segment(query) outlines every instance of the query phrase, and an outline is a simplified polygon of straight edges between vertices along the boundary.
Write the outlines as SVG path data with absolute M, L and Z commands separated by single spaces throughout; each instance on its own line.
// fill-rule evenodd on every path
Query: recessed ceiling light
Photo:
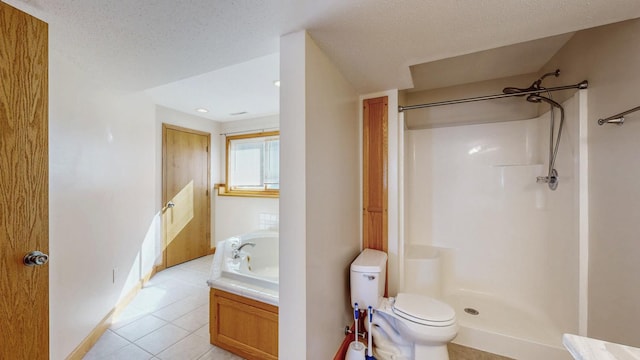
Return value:
M 204 108 L 199 108 L 195 109 L 197 112 L 202 113 L 208 113 L 209 111 L 208 109 Z
M 272 83 L 277 87 L 280 87 L 280 80 L 276 80 Z
M 248 113 L 246 111 L 242 111 L 242 112 L 231 113 L 228 115 L 234 116 L 243 115 Z

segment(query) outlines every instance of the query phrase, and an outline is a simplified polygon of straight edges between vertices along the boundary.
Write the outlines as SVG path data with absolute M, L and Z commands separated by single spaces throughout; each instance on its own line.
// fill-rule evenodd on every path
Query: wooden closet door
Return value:
M 375 249 L 387 252 L 388 244 L 387 237 L 388 197 L 388 121 L 387 117 L 388 109 L 388 97 L 377 98 L 364 100 L 363 109 L 363 230 L 363 247 Z
M 0 324 L 2 328 L 0 338 L 0 359 L 49 359 L 49 297 L 48 264 L 42 264 L 38 257 L 38 265 L 27 266 L 22 262 L 25 255 L 37 250 L 48 253 L 48 62 L 48 33 L 47 24 L 4 3 L 0 2 L 0 137 L 0 247 Z

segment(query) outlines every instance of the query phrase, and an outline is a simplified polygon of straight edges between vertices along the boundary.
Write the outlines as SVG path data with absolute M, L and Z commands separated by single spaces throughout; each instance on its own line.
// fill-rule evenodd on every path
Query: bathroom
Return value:
M 597 235 L 602 218 L 593 223 L 593 213 L 608 216 L 593 208 L 593 200 L 606 201 L 609 197 L 607 188 L 591 186 L 601 174 L 592 169 L 611 165 L 601 157 L 614 151 L 602 143 L 617 127 L 598 126 L 595 120 L 625 110 L 633 99 L 619 100 L 632 95 L 625 93 L 616 97 L 608 92 L 619 74 L 614 69 L 626 69 L 630 71 L 629 59 L 636 59 L 635 50 L 624 45 L 633 39 L 636 20 L 520 44 L 443 61 L 471 64 L 483 56 L 504 57 L 503 64 L 513 59 L 500 52 L 517 53 L 527 48 L 552 47 L 537 68 L 519 73 L 503 71 L 498 64 L 475 70 L 485 74 L 492 73 L 469 83 L 462 81 L 446 87 L 425 86 L 424 90 L 388 91 L 358 96 L 360 104 L 366 98 L 389 96 L 389 292 L 392 295 L 403 289 L 408 279 L 421 276 L 415 272 L 406 271 L 407 258 L 417 248 L 439 256 L 434 268 L 440 274 L 432 293 L 454 306 L 464 328 L 453 343 L 512 358 L 566 359 L 568 355 L 562 344 L 562 333 L 570 333 L 617 340 L 619 343 L 634 344 L 634 339 L 607 321 L 600 322 L 593 302 L 603 301 L 598 293 L 590 293 L 594 286 L 606 287 L 606 283 L 596 283 L 588 268 L 599 255 L 588 256 L 590 248 L 599 246 Z M 292 307 L 319 305 L 314 298 L 325 298 L 322 308 L 344 308 L 343 314 L 324 314 L 313 326 L 307 325 L 306 334 L 317 334 L 317 338 L 333 337 L 335 343 L 342 336 L 326 327 L 338 317 L 343 323 L 349 323 L 349 306 L 343 297 L 322 295 L 319 289 L 335 286 L 336 279 L 346 279 L 346 268 L 325 269 L 332 285 L 314 273 L 323 266 L 321 260 L 331 258 L 333 262 L 349 264 L 357 254 L 360 244 L 334 243 L 330 249 L 319 246 L 332 236 L 342 239 L 361 230 L 352 227 L 361 221 L 351 212 L 328 215 L 323 212 L 332 198 L 344 203 L 360 202 L 353 195 L 361 190 L 352 178 L 362 178 L 351 165 L 360 161 L 350 157 L 341 165 L 342 187 L 332 175 L 308 168 L 306 189 L 283 170 L 283 193 L 280 208 L 287 214 L 280 232 L 280 300 L 289 310 L 280 315 L 280 336 L 301 336 L 290 332 L 302 326 L 300 317 L 291 317 Z M 561 69 L 559 76 L 546 76 L 542 85 L 548 88 L 589 81 L 589 90 L 563 90 L 551 96 L 564 107 L 566 117 L 555 166 L 560 176 L 557 190 L 550 190 L 546 184 L 536 184 L 536 178 L 547 174 L 550 113 L 548 103 L 533 104 L 520 97 L 430 108 L 428 110 L 397 111 L 398 107 L 499 93 L 506 87 L 526 87 L 545 74 Z M 361 125 L 324 123 L 320 128 L 312 120 L 305 124 L 314 128 L 305 130 L 320 135 L 305 142 L 310 153 L 305 159 L 283 151 L 282 163 L 297 164 L 315 160 L 321 164 L 325 157 L 317 154 L 334 151 L 324 146 L 336 134 L 328 130 L 332 128 L 357 137 Z M 476 324 L 480 320 L 462 320 L 465 308 L 492 316 L 488 324 Z M 294 193 L 317 205 L 300 208 L 294 213 L 291 206 Z M 282 131 L 298 131 L 287 120 L 291 115 L 283 115 Z M 354 144 L 336 142 L 344 153 L 354 152 Z M 290 284 L 313 282 L 315 286 L 292 289 Z M 304 245 L 292 240 L 294 234 L 308 239 Z M 301 269 L 300 261 L 306 262 L 307 273 L 285 269 Z M 348 289 L 349 281 L 339 280 L 340 288 Z M 556 108 L 554 113 L 557 132 L 560 114 Z M 352 99 L 356 96 L 343 88 L 338 89 Z M 312 190 L 330 187 L 339 193 Z M 444 74 L 459 82 L 460 74 Z M 413 68 L 415 82 L 417 73 L 430 69 Z M 589 61 L 584 61 L 584 53 L 590 53 Z M 315 218 L 305 226 L 305 218 Z M 631 90 L 633 81 L 625 85 Z M 307 345 L 313 350 L 315 341 Z
M 631 135 L 637 127 L 629 121 L 622 126 L 598 125 L 597 120 L 637 106 L 632 95 L 639 79 L 629 60 L 638 58 L 638 51 L 627 46 L 636 39 L 637 20 L 582 31 L 554 41 L 564 42 L 534 73 L 510 74 L 488 80 L 417 92 L 375 93 L 360 98 L 389 95 L 389 159 L 402 158 L 398 165 L 389 160 L 389 235 L 398 230 L 399 237 L 389 236 L 389 294 L 396 293 L 406 277 L 416 275 L 403 273 L 403 246 L 426 245 L 440 251 L 441 292 L 453 304 L 463 301 L 512 311 L 498 311 L 500 318 L 484 333 L 463 332 L 455 342 L 494 353 L 520 358 L 517 351 L 549 351 L 563 359 L 568 355 L 562 344 L 562 333 L 572 333 L 638 346 L 632 324 L 622 311 L 635 315 L 634 307 L 624 294 L 633 295 L 635 285 L 621 286 L 621 281 L 633 282 L 628 271 L 635 268 L 625 251 L 636 254 L 628 230 L 633 227 L 634 201 L 624 196 L 637 193 L 633 188 L 633 154 L 638 150 Z M 410 105 L 501 93 L 504 87 L 526 87 L 543 75 L 561 68 L 561 75 L 544 78 L 544 86 L 549 87 L 577 84 L 589 80 L 589 89 L 554 93 L 552 98 L 565 106 L 566 118 L 556 165 L 561 180 L 554 192 L 544 184 L 536 184 L 536 177 L 546 175 L 548 160 L 549 105 L 532 105 L 520 97 L 467 104 L 445 106 L 404 112 L 404 123 L 394 123 L 397 113 L 395 104 Z M 502 342 L 505 338 L 487 336 L 491 331 L 528 340 L 524 343 Z M 392 210 L 395 205 L 402 219 L 394 220 Z M 514 326 L 514 319 L 534 326 Z M 610 256 L 627 261 L 612 264 Z M 394 177 L 394 167 L 399 167 L 400 179 Z M 616 186 L 607 186 L 610 177 L 614 177 Z M 492 300 L 472 298 L 487 294 Z M 611 229 L 610 224 L 625 225 Z M 628 132 L 620 130 L 629 124 Z M 452 123 L 441 124 L 443 118 Z
M 634 180 L 637 176 L 637 115 L 630 115 L 623 126 L 596 126 L 597 119 L 637 106 L 638 21 L 634 20 L 578 32 L 546 65 L 522 73 L 532 75 L 485 87 L 470 77 L 466 88 L 435 89 L 418 101 L 409 93 L 393 90 L 371 93 L 380 89 L 395 89 L 382 81 L 364 87 L 356 74 L 338 68 L 322 31 L 298 32 L 280 37 L 283 75 L 280 127 L 283 138 L 282 191 L 277 208 L 280 232 L 281 305 L 280 326 L 281 358 L 293 358 L 305 352 L 307 358 L 330 358 L 344 336 L 339 330 L 350 320 L 348 265 L 361 250 L 361 176 L 359 111 L 361 99 L 385 95 L 389 97 L 390 176 L 389 181 L 389 261 L 390 293 L 397 292 L 406 274 L 401 266 L 404 245 L 419 244 L 438 249 L 441 255 L 442 293 L 466 284 L 464 276 L 455 277 L 451 238 L 415 235 L 419 225 L 407 221 L 418 214 L 408 213 L 411 165 L 407 150 L 419 134 L 456 129 L 416 125 L 408 112 L 405 121 L 411 131 L 399 126 L 396 106 L 498 93 L 506 86 L 525 87 L 544 73 L 561 68 L 561 77 L 544 79 L 547 87 L 589 80 L 586 102 L 588 159 L 588 168 L 579 168 L 588 173 L 587 207 L 572 208 L 572 217 L 578 216 L 578 222 L 568 222 L 575 232 L 588 235 L 587 249 L 581 236 L 560 243 L 580 252 L 554 281 L 563 282 L 572 277 L 569 302 L 579 304 L 568 321 L 568 330 L 586 331 L 587 335 L 638 346 L 635 328 L 640 318 L 637 308 L 637 215 L 638 191 Z M 64 359 L 130 289 L 130 279 L 137 281 L 153 263 L 153 251 L 146 248 L 147 240 L 159 238 L 159 165 L 161 117 L 168 114 L 139 92 L 114 89 L 101 79 L 111 74 L 107 54 L 118 54 L 115 60 L 126 64 L 120 76 L 139 81 L 134 72 L 154 67 L 134 62 L 121 51 L 95 51 L 64 39 L 61 22 L 52 22 L 51 57 L 51 210 L 51 266 L 51 357 Z M 502 159 L 492 161 L 494 171 L 507 171 L 505 177 L 545 162 L 544 151 L 507 162 Z M 503 107 L 533 106 L 526 117 L 490 115 L 512 123 L 545 115 L 546 109 L 529 104 L 519 97 Z M 553 209 L 550 190 L 531 200 L 536 189 L 521 199 L 540 208 L 520 208 L 540 216 L 541 209 Z M 541 21 L 540 32 L 528 31 L 528 36 L 505 36 L 493 42 L 493 46 L 559 33 Z M 455 18 L 468 19 L 451 31 L 457 45 L 463 26 L 473 22 L 468 9 L 454 9 Z M 468 156 L 482 159 L 493 154 L 479 144 L 459 150 Z M 516 303 L 528 303 L 545 308 L 543 300 L 525 298 L 532 284 L 522 284 Z M 85 63 L 87 70 L 65 55 L 94 53 L 102 56 Z M 249 227 L 260 227 L 260 214 L 274 215 L 274 207 L 258 210 Z M 558 166 L 561 179 L 557 192 L 568 190 L 567 170 Z M 355 41 L 359 33 L 346 26 L 340 37 Z M 11 2 L 39 14 L 33 3 L 16 0 Z M 624 19 L 605 12 L 597 24 Z M 565 133 L 561 142 L 561 151 L 575 139 Z M 545 281 L 541 274 L 528 273 L 530 280 Z M 379 74 L 400 79 L 403 75 L 390 71 Z M 357 15 L 351 8 L 331 13 Z M 556 225 L 565 230 L 565 213 Z M 224 132 L 220 127 L 211 126 L 212 135 Z M 460 104 L 440 111 L 460 111 Z M 156 67 L 163 73 L 177 66 Z M 568 100 L 560 93 L 555 99 L 562 103 Z M 427 24 L 407 17 L 407 23 Z M 122 33 L 118 43 L 125 43 L 128 37 Z M 392 14 L 411 14 L 404 8 Z M 134 89 L 149 88 L 140 81 Z M 102 16 L 95 20 L 126 18 Z M 495 286 L 503 295 L 509 288 Z M 483 124 L 461 126 L 464 130 Z M 483 42 L 478 49 L 490 48 Z
M 419 274 L 404 271 L 406 249 L 417 246 L 438 255 L 438 285 L 432 290 L 460 313 L 466 308 L 494 316 L 489 323 L 477 325 L 470 319 L 453 343 L 500 355 L 524 359 L 531 358 L 568 359 L 562 343 L 563 332 L 612 339 L 631 345 L 635 340 L 606 321 L 598 323 L 598 313 L 591 304 L 602 300 L 588 292 L 597 284 L 587 270 L 597 255 L 588 256 L 590 249 L 599 244 L 596 237 L 602 218 L 593 223 L 593 201 L 609 199 L 607 188 L 591 186 L 600 174 L 592 169 L 610 164 L 601 157 L 613 150 L 600 142 L 617 128 L 598 126 L 595 120 L 624 110 L 634 101 L 607 93 L 618 75 L 612 70 L 626 68 L 638 54 L 624 45 L 633 38 L 637 20 L 539 40 L 516 48 L 551 46 L 554 51 L 535 69 L 519 73 L 502 72 L 496 64 L 476 71 L 495 72 L 477 81 L 415 91 L 389 91 L 358 96 L 360 100 L 382 96 L 389 97 L 389 197 L 388 288 L 391 295 L 403 289 L 404 281 Z M 348 265 L 358 253 L 360 244 L 334 242 L 330 248 L 321 247 L 327 237 L 346 238 L 348 233 L 359 238 L 358 218 L 350 211 L 326 215 L 332 199 L 347 204 L 358 203 L 358 159 L 348 158 L 341 167 L 342 182 L 314 167 L 308 169 L 306 187 L 295 181 L 286 167 L 282 171 L 281 218 L 285 219 L 280 228 L 280 307 L 288 309 L 280 318 L 280 336 L 300 337 L 299 326 L 306 326 L 307 336 L 340 341 L 341 335 L 329 328 L 336 318 L 348 324 L 350 310 L 343 297 L 322 295 L 319 289 L 338 286 L 348 290 L 346 268 L 324 269 L 326 278 L 316 276 L 324 258 Z M 559 76 L 547 76 L 542 83 L 547 88 L 589 81 L 589 89 L 554 92 L 553 99 L 563 105 L 566 119 L 555 164 L 560 179 L 556 190 L 550 190 L 546 184 L 536 184 L 536 178 L 547 174 L 550 113 L 548 104 L 533 104 L 520 97 L 410 111 L 398 112 L 398 104 L 404 106 L 500 93 L 504 87 L 526 87 L 543 75 L 561 69 Z M 318 135 L 317 140 L 307 138 L 307 157 L 301 158 L 284 150 L 297 140 L 283 140 L 282 164 L 302 164 L 309 161 L 320 164 L 326 159 L 360 151 L 348 142 L 338 141 L 332 150 L 323 145 L 338 132 L 357 138 L 361 124 L 323 123 L 322 127 L 308 120 L 306 131 Z M 305 320 L 290 315 L 303 307 L 344 308 L 343 314 L 323 314 L 323 320 L 309 314 L 314 326 L 304 325 Z M 281 132 L 296 131 L 289 114 L 282 115 Z M 444 61 L 472 63 L 487 52 Z M 295 207 L 294 193 L 317 206 Z M 354 99 L 357 95 L 339 87 L 337 92 Z M 311 283 L 315 286 L 291 288 L 291 284 Z M 306 263 L 307 272 L 285 270 L 302 268 L 301 261 Z M 307 238 L 306 244 L 290 240 L 301 236 Z M 320 305 L 315 298 L 323 298 L 328 303 Z M 556 130 L 560 113 L 555 109 Z M 341 148 L 332 157 L 323 155 Z M 334 192 L 313 191 L 325 187 Z M 316 219 L 305 224 L 305 217 Z M 315 349 L 316 341 L 307 345 Z M 585 61 L 585 52 L 592 55 Z

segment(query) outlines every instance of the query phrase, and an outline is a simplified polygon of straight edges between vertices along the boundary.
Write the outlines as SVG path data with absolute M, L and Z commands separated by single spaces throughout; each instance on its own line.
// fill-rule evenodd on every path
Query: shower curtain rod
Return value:
M 623 124 L 625 120 L 624 116 L 626 115 L 640 110 L 640 106 L 634 108 L 615 115 L 602 119 L 602 118 L 598 120 L 598 125 L 603 125 L 607 123 L 611 123 L 619 125 Z
M 487 100 L 503 98 L 515 96 L 521 96 L 531 94 L 538 94 L 548 92 L 572 89 L 586 89 L 589 81 L 585 80 L 577 84 L 549 88 L 530 90 L 532 91 L 525 91 L 516 93 L 500 94 L 476 97 L 452 100 L 405 106 L 399 106 L 397 111 L 401 112 L 409 110 L 455 104 Z

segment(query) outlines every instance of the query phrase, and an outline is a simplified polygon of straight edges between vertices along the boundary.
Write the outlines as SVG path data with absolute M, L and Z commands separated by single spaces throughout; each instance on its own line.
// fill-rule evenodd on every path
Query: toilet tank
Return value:
M 365 309 L 369 306 L 377 308 L 384 294 L 386 274 L 387 253 L 372 249 L 365 249 L 360 254 L 351 264 L 350 269 L 351 305 L 357 302 L 360 309 Z

